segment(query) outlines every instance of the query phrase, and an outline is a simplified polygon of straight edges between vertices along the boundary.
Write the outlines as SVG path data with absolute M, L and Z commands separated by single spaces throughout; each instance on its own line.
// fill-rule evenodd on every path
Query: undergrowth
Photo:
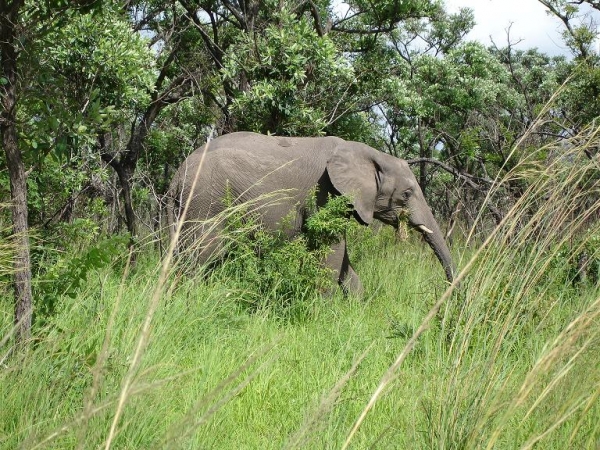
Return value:
M 331 271 L 323 265 L 332 245 L 344 238 L 350 225 L 349 216 L 348 199 L 343 196 L 331 197 L 325 206 L 318 209 L 312 207 L 304 228 L 304 233 L 289 238 L 289 229 L 292 217 L 285 218 L 277 231 L 265 229 L 256 215 L 248 212 L 246 208 L 237 209 L 234 213 L 226 217 L 224 231 L 227 243 L 220 264 L 209 274 L 212 282 L 225 282 L 233 289 L 237 291 L 236 296 L 251 312 L 262 311 L 282 319 L 303 320 L 310 316 L 314 302 L 319 301 L 321 294 L 332 292 L 336 287 L 332 280 Z M 224 201 L 227 207 L 232 205 L 233 200 L 227 196 Z

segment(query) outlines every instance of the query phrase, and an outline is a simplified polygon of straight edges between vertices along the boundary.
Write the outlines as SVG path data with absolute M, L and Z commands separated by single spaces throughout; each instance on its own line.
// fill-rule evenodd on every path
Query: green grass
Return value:
M 132 388 L 146 390 L 130 399 L 115 443 L 116 447 L 147 448 L 192 431 L 172 444 L 176 447 L 209 445 L 218 448 L 280 448 L 293 438 L 302 440 L 302 424 L 312 419 L 311 414 L 320 409 L 320 402 L 367 348 L 371 349 L 350 381 L 343 387 L 340 398 L 321 408 L 327 414 L 319 424 L 324 434 L 315 437 L 312 430 L 304 436 L 323 446 L 338 446 L 368 397 L 373 386 L 434 300 L 435 283 L 428 279 L 443 277 L 431 255 L 420 261 L 421 244 L 411 244 L 408 252 L 397 252 L 381 247 L 382 255 L 389 254 L 387 269 L 395 276 L 382 278 L 375 260 L 362 263 L 367 290 L 377 293 L 362 300 L 337 297 L 315 300 L 304 320 L 287 321 L 269 316 L 267 311 L 251 315 L 236 299 L 236 292 L 223 285 L 203 285 L 195 280 L 180 281 L 174 291 L 164 297 L 153 321 L 151 339 Z M 68 447 L 85 438 L 85 448 L 103 443 L 116 407 L 115 401 L 130 360 L 156 277 L 151 262 L 142 262 L 126 282 L 122 299 L 116 304 L 120 280 L 119 273 L 101 273 L 77 299 L 66 301 L 35 346 L 22 357 L 11 357 L 1 375 L 0 389 L 4 407 L 0 411 L 3 448 L 30 448 L 64 426 L 68 428 L 49 446 Z M 92 403 L 106 408 L 78 422 L 95 377 L 102 377 Z M 110 328 L 111 340 L 102 372 L 95 368 L 113 308 L 117 307 L 116 320 Z M 250 383 L 196 429 L 193 424 L 249 377 Z M 2 303 L 4 331 L 10 326 L 11 310 L 8 299 Z M 396 415 L 393 401 L 379 409 L 376 416 Z M 409 270 L 404 258 L 414 259 L 416 267 Z M 238 375 L 224 387 L 219 385 L 232 374 Z M 437 270 L 427 274 L 427 265 Z M 386 286 L 396 288 L 384 293 Z
M 366 238 L 355 252 L 368 296 L 364 299 L 344 298 L 313 299 L 305 317 L 287 321 L 263 311 L 251 314 L 237 299 L 237 292 L 222 282 L 205 283 L 182 277 L 163 297 L 152 321 L 151 334 L 112 444 L 114 448 L 341 448 L 352 426 L 384 374 L 444 289 L 443 274 L 430 250 L 416 239 L 394 245 L 394 237 L 388 232 Z M 501 416 L 549 342 L 599 294 L 596 289 L 575 290 L 568 286 L 547 293 L 546 301 L 554 303 L 553 311 L 540 320 L 523 317 L 522 325 L 510 331 L 497 349 L 498 333 L 494 323 L 467 325 L 460 313 L 460 294 L 434 323 L 402 367 L 399 376 L 371 412 L 353 440 L 351 448 L 478 448 L 501 421 L 497 448 L 515 448 L 540 433 L 561 414 L 566 399 L 583 392 L 581 383 L 598 391 L 600 350 L 596 342 L 587 349 L 586 354 L 532 416 L 522 419 L 531 401 L 515 408 L 507 419 Z M 5 360 L 0 376 L 0 447 L 7 448 L 89 448 L 103 446 L 115 414 L 117 401 L 157 277 L 154 255 L 148 254 L 128 278 L 119 297 L 120 273 L 116 270 L 100 271 L 75 300 L 66 299 L 46 330 L 37 330 L 38 339 L 28 351 Z M 568 420 L 544 442 L 543 448 L 564 448 L 576 426 L 578 449 L 597 441 L 598 407 L 595 403 L 581 419 Z M 2 330 L 9 331 L 12 312 L 8 298 L 2 301 Z M 551 369 L 541 374 L 534 389 L 538 394 L 553 374 Z M 467 341 L 457 338 L 467 327 L 474 331 Z M 101 349 L 108 329 L 111 337 L 106 352 Z M 364 357 L 356 369 L 350 370 L 366 350 Z

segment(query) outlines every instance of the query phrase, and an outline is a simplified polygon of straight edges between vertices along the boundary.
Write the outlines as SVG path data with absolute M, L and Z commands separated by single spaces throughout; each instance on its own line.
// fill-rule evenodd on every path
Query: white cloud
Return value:
M 477 24 L 472 32 L 468 35 L 468 39 L 478 40 L 486 45 L 491 44 L 490 36 L 498 46 L 503 47 L 507 45 L 507 37 L 506 30 L 510 27 L 510 39 L 512 43 L 520 41 L 516 48 L 524 49 L 536 47 L 542 52 L 552 55 L 564 54 L 569 56 L 569 52 L 563 43 L 560 33 L 564 29 L 558 18 L 548 15 L 544 6 L 536 0 L 446 0 L 447 10 L 454 13 L 461 7 L 468 7 L 473 9 Z

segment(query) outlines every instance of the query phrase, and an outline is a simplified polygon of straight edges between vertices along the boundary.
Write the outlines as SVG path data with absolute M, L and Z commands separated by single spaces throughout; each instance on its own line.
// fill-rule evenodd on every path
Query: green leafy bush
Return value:
M 578 240 L 575 239 L 560 246 L 553 254 L 549 266 L 549 282 L 560 283 L 569 283 L 575 285 L 579 283 L 584 282 L 594 285 L 600 281 L 600 233 L 589 230 Z
M 319 209 L 311 205 L 312 211 L 304 226 L 304 231 L 307 237 L 308 249 L 317 250 L 323 247 L 329 246 L 340 241 L 344 236 L 351 222 L 347 220 L 351 210 L 349 207 L 349 199 L 345 196 L 329 197 L 325 207 Z
M 94 245 L 90 245 L 84 250 L 77 252 L 67 252 L 57 257 L 52 265 L 36 278 L 34 297 L 36 298 L 35 311 L 36 322 L 43 323 L 54 314 L 61 299 L 67 297 L 72 299 L 76 297 L 86 281 L 90 272 L 110 265 L 119 255 L 123 255 L 130 238 L 124 235 L 117 235 L 99 241 Z
M 329 246 L 343 238 L 349 223 L 348 216 L 348 199 L 341 197 L 335 197 L 330 199 L 326 206 L 314 211 L 306 222 L 304 234 L 289 239 L 285 231 L 285 227 L 277 231 L 265 230 L 256 217 L 241 211 L 228 217 L 226 225 L 227 247 L 225 262 L 213 273 L 213 280 L 226 281 L 230 286 L 232 281 L 241 301 L 253 311 L 266 310 L 279 318 L 298 319 L 304 317 L 310 310 L 311 301 L 321 294 L 334 288 L 329 270 L 323 266 L 322 262 L 330 250 Z M 232 200 L 225 198 L 226 204 Z

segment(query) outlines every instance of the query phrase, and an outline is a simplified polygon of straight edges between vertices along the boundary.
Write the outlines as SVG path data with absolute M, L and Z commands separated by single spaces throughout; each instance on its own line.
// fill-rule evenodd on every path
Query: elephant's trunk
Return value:
M 423 210 L 420 208 L 421 214 L 412 214 L 409 218 L 410 224 L 421 232 L 425 240 L 432 249 L 440 262 L 445 272 L 447 278 L 450 283 L 454 280 L 455 270 L 450 251 L 448 248 L 443 235 L 431 211 L 427 208 L 427 212 L 423 214 Z
M 436 222 L 433 222 L 427 231 L 420 229 L 426 242 L 427 242 L 434 252 L 444 269 L 448 281 L 452 282 L 454 278 L 455 268 L 453 264 L 451 255 L 440 229 Z

